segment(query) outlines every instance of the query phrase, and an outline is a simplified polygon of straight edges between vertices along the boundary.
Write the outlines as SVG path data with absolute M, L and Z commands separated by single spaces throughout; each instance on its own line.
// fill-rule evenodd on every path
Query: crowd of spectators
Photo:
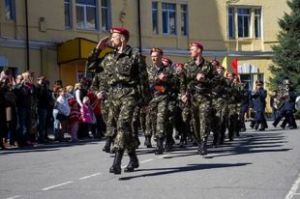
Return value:
M 79 82 L 74 85 L 63 86 L 62 81 L 58 80 L 50 88 L 50 83 L 45 76 L 41 76 L 35 79 L 34 74 L 28 71 L 14 77 L 10 70 L 3 70 L 0 75 L 0 148 L 3 149 L 14 147 L 18 147 L 31 146 L 37 143 L 62 142 L 77 142 L 82 139 L 91 138 L 99 139 L 102 138 L 105 130 L 105 124 L 102 119 L 101 108 L 101 97 L 96 95 L 88 89 L 90 85 L 90 81 L 83 77 Z

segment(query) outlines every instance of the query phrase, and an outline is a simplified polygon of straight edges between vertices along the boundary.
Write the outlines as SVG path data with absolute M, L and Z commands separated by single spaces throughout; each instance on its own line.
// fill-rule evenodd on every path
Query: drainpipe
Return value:
M 140 4 L 141 4 L 140 0 L 137 0 L 138 12 L 138 34 L 139 50 L 141 54 L 142 52 L 142 39 L 141 24 L 141 11 L 140 7 L 141 9 Z
M 30 62 L 29 47 L 29 29 L 28 25 L 29 27 L 28 22 L 28 0 L 25 0 L 25 17 L 26 23 L 25 27 L 26 31 L 26 58 L 27 64 L 26 68 L 29 72 L 30 68 Z

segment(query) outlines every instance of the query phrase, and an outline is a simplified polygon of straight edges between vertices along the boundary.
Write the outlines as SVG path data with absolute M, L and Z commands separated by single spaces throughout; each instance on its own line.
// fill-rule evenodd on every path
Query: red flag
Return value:
M 231 66 L 233 73 L 237 75 L 238 73 L 238 62 L 237 58 L 234 58 L 231 63 Z

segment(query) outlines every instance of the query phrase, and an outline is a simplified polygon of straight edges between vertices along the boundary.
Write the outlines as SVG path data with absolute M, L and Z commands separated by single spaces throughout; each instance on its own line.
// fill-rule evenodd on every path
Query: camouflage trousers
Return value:
M 145 107 L 137 106 L 136 106 L 134 110 L 132 122 L 132 124 L 131 124 L 134 135 L 136 135 L 138 134 L 138 130 L 141 129 L 144 133 L 146 130 L 146 116 L 145 109 L 146 109 Z
M 145 135 L 149 136 L 153 135 L 157 138 L 164 138 L 166 135 L 166 128 L 168 109 L 168 96 L 164 95 L 160 95 L 162 96 L 157 96 L 152 99 L 149 104 L 147 109 L 146 122 L 146 131 Z
M 225 137 L 227 117 L 227 112 L 228 112 L 226 100 L 225 100 L 222 98 L 214 98 L 212 101 L 212 122 L 211 129 L 214 135 L 215 142 L 219 141 L 223 142 L 224 137 Z
M 211 99 L 205 96 L 200 95 L 196 95 L 198 96 L 193 97 L 192 104 L 192 115 L 194 119 L 194 133 L 197 140 L 200 141 L 207 140 L 208 137 L 210 132 L 211 112 Z
M 134 138 L 134 136 L 131 128 L 132 120 L 133 113 L 136 106 L 136 92 L 134 88 L 116 88 L 118 89 L 113 89 L 110 93 L 111 98 L 110 103 L 110 108 L 109 113 L 112 117 L 116 125 L 116 135 L 114 139 L 114 149 L 119 150 L 123 150 L 127 149 L 129 153 L 130 152 L 135 150 L 137 146 L 137 142 Z
M 232 103 L 228 104 L 228 116 L 227 120 L 228 132 L 229 139 L 232 140 L 234 136 L 234 134 L 238 134 L 239 132 L 239 116 L 238 105 L 235 103 Z

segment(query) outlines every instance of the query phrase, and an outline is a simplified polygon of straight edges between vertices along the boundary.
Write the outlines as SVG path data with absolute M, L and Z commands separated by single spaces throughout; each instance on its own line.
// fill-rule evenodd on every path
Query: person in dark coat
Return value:
M 265 113 L 266 102 L 267 92 L 263 87 L 263 81 L 259 80 L 257 80 L 256 83 L 256 89 L 253 91 L 251 96 L 252 100 L 253 108 L 255 112 L 255 123 L 254 127 L 256 130 L 260 127 L 259 131 L 264 131 L 266 127 L 267 128 L 266 124 Z

